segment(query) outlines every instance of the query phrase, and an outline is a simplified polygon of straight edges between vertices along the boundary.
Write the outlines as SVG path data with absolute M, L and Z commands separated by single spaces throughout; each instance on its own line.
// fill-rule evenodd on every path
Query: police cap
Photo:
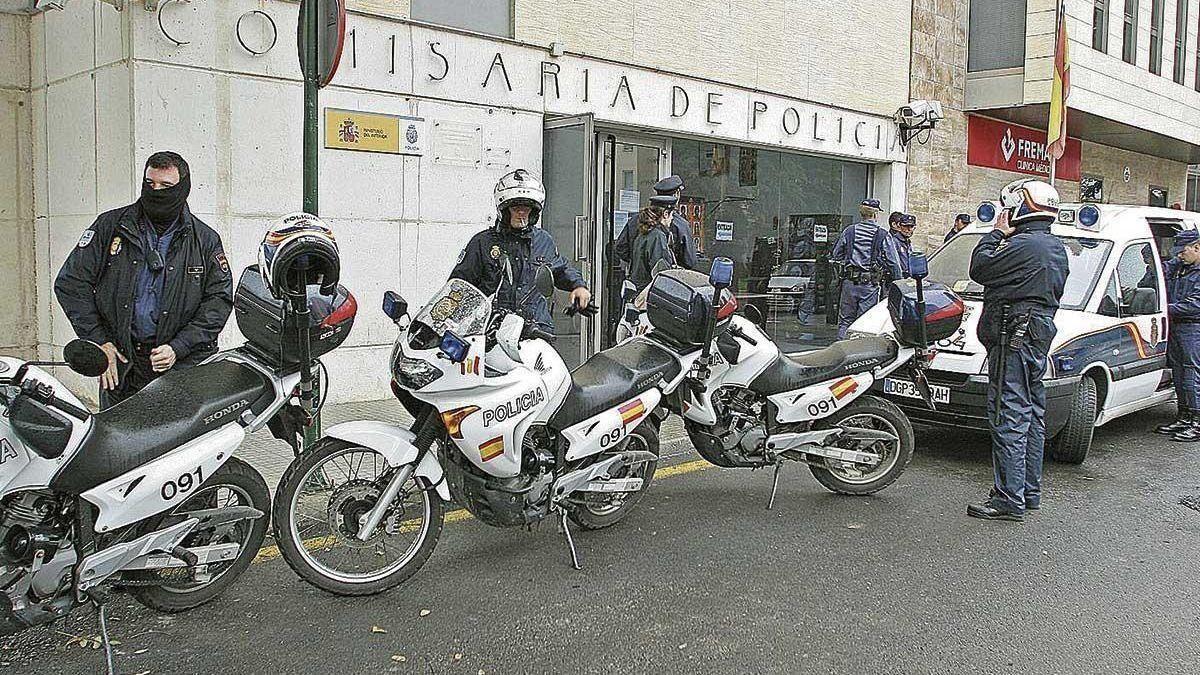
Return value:
M 873 209 L 877 211 L 882 210 L 880 200 L 872 198 L 870 199 L 866 199 L 861 202 L 861 206 Z
M 915 227 L 917 223 L 916 217 L 911 214 L 901 214 L 898 220 L 898 225 L 902 227 Z
M 1193 229 L 1187 229 L 1175 234 L 1174 241 L 1175 246 L 1180 247 L 1186 246 L 1200 241 L 1200 233 Z
M 966 213 L 961 213 L 955 216 L 955 220 L 962 222 L 965 224 L 971 224 L 973 219 L 971 215 Z
M 655 195 L 649 198 L 650 206 L 667 209 L 671 209 L 675 208 L 678 202 L 677 198 L 673 195 Z
M 654 191 L 660 195 L 670 194 L 682 189 L 684 185 L 682 178 L 677 175 L 671 175 L 657 182 L 653 187 Z

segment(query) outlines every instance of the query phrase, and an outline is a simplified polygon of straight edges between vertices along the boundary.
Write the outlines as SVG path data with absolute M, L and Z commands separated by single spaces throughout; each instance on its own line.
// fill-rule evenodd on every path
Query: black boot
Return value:
M 1175 433 L 1171 437 L 1171 441 L 1184 442 L 1195 442 L 1200 441 L 1200 419 L 1193 415 L 1191 418 L 1192 422 L 1188 427 Z
M 1007 520 L 1019 522 L 1024 521 L 1024 514 L 995 506 L 990 501 L 980 504 L 969 504 L 967 508 L 967 515 L 972 517 L 989 520 Z
M 1168 424 L 1158 426 L 1154 430 L 1155 433 L 1166 435 L 1172 435 L 1185 430 L 1193 425 L 1193 414 L 1189 410 L 1180 409 L 1179 413 L 1176 420 Z

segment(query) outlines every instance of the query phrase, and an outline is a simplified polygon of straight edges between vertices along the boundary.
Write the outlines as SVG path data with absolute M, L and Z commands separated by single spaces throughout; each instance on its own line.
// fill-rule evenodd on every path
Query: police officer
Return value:
M 955 236 L 971 223 L 972 219 L 970 215 L 965 213 L 960 213 L 955 218 L 951 229 L 945 235 L 943 243 L 947 243 Z
M 678 212 L 678 203 L 684 187 L 682 179 L 677 175 L 672 175 L 661 180 L 653 186 L 656 196 L 650 198 L 651 205 L 671 209 L 672 216 L 668 233 L 673 257 L 676 265 L 688 269 L 696 269 L 698 265 L 697 251 L 690 223 Z M 638 233 L 638 214 L 633 214 L 627 221 L 624 229 L 614 244 L 614 251 L 619 259 L 629 264 L 632 244 Z
M 1022 179 L 1009 184 L 1001 191 L 1000 204 L 1002 208 L 993 231 L 982 237 L 971 255 L 970 278 L 984 287 L 982 312 L 976 334 L 987 351 L 989 384 L 988 399 L 993 452 L 994 486 L 986 503 L 968 505 L 967 512 L 971 517 L 1023 521 L 1025 511 L 1040 509 L 1042 464 L 1045 438 L 1045 394 L 1042 381 L 1047 365 L 1047 352 L 1056 333 L 1054 316 L 1060 302 L 1069 270 L 1067 257 L 1061 241 L 1049 231 L 1058 214 L 1060 200 L 1057 191 L 1044 181 Z
M 494 187 L 494 198 L 497 212 L 495 225 L 473 236 L 462 251 L 450 277 L 465 280 L 487 294 L 495 293 L 497 305 L 519 313 L 543 331 L 553 334 L 554 327 L 547 300 L 537 291 L 534 281 L 537 266 L 546 266 L 552 271 L 556 287 L 570 293 L 571 305 L 588 313 L 591 295 L 580 272 L 570 266 L 560 254 L 551 234 L 536 225 L 539 220 L 545 198 L 545 191 L 540 181 L 525 169 L 518 169 L 503 176 Z
M 1172 440 L 1192 442 L 1200 439 L 1200 237 L 1196 230 L 1184 230 L 1174 237 L 1178 253 L 1166 263 L 1166 282 L 1170 328 L 1168 340 L 1168 354 L 1177 401 L 1177 418 L 1175 422 L 1155 428 L 1156 432 L 1172 436 Z
M 916 219 L 913 215 L 900 213 L 890 225 L 890 235 L 894 240 L 903 277 L 907 279 L 910 275 L 909 263 L 912 252 L 912 237 L 916 224 Z
M 174 152 L 156 152 L 146 160 L 141 196 L 136 203 L 101 214 L 80 238 L 62 266 L 53 287 L 57 298 L 78 337 L 100 344 L 108 356 L 110 369 L 100 377 L 100 406 L 108 407 L 126 399 L 169 369 L 194 366 L 216 351 L 218 335 L 227 322 L 232 306 L 231 276 L 219 234 L 190 212 L 186 203 L 190 190 L 190 170 L 186 161 Z
M 882 208 L 878 199 L 867 199 L 860 204 L 860 221 L 843 230 L 829 259 L 840 268 L 842 283 L 840 299 L 838 339 L 843 339 L 850 325 L 860 316 L 879 301 L 882 286 L 886 280 L 904 278 L 894 240 L 875 220 Z

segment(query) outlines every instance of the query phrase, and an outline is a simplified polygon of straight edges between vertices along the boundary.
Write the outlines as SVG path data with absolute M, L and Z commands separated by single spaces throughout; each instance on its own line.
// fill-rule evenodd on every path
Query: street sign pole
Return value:
M 303 211 L 313 215 L 319 215 L 319 149 L 320 145 L 319 90 L 330 82 L 337 69 L 344 40 L 345 12 L 343 0 L 301 0 L 297 31 L 298 58 L 302 71 L 304 91 L 303 116 Z M 304 448 L 308 449 L 322 435 L 319 405 L 322 395 L 319 375 L 301 384 L 301 403 L 307 405 L 313 421 L 304 428 L 303 439 Z

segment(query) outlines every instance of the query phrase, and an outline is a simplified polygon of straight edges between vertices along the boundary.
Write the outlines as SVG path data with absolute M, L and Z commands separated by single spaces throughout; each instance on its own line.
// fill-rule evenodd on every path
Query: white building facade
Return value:
M 738 294 L 759 303 L 774 268 L 790 260 L 820 259 L 865 197 L 879 197 L 887 209 L 904 209 L 908 165 L 891 114 L 909 100 L 910 2 L 856 0 L 813 7 L 777 0 L 747 3 L 620 0 L 604 3 L 564 3 L 547 0 L 375 0 L 350 5 L 343 56 L 334 80 L 321 94 L 323 124 L 360 126 L 365 114 L 400 116 L 407 137 L 399 153 L 341 150 L 336 128 L 322 128 L 320 215 L 335 228 L 344 257 L 343 283 L 359 298 L 360 315 L 346 344 L 325 358 L 331 372 L 331 401 L 360 400 L 389 396 L 386 361 L 396 330 L 377 308 L 384 290 L 395 289 L 417 307 L 442 284 L 468 238 L 492 222 L 491 190 L 498 177 L 518 167 L 543 175 L 549 194 L 543 222 L 567 257 L 582 270 L 605 308 L 615 293 L 611 242 L 661 177 L 679 173 L 686 182 L 684 206 L 705 259 L 726 254 L 738 265 Z M 90 0 L 68 0 L 64 11 L 0 15 L 0 185 L 0 225 L 9 243 L 0 307 L 19 319 L 0 334 L 4 350 L 49 354 L 74 336 L 50 289 L 65 255 L 98 213 L 136 200 L 144 159 L 155 150 L 174 150 L 187 158 L 193 169 L 190 209 L 220 232 L 235 272 L 250 263 L 271 219 L 301 207 L 302 91 L 295 44 L 297 4 L 278 0 L 222 0 L 125 3 L 122 10 Z M 596 321 L 559 325 L 560 349 L 574 362 L 606 344 L 615 313 Z M 778 337 L 798 344 L 818 343 L 829 334 L 828 274 L 821 265 L 817 326 L 799 326 L 786 311 L 775 318 Z M 241 339 L 232 323 L 221 340 L 230 347 Z

